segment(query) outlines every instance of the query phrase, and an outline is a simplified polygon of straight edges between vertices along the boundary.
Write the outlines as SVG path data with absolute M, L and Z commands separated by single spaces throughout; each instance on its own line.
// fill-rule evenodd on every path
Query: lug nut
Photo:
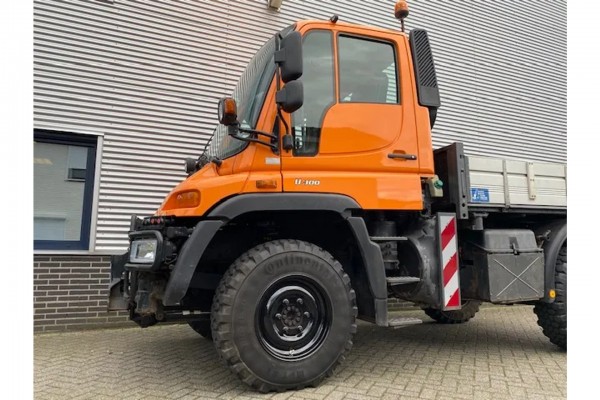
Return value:
M 299 331 L 302 331 L 303 330 L 303 326 L 301 325 L 299 325 L 298 328 Z
M 310 316 L 309 312 L 304 312 L 304 317 L 309 318 L 310 318 Z
M 303 304 L 303 300 L 300 298 L 298 298 L 297 301 L 298 304 L 301 305 Z
M 279 313 L 278 312 L 275 316 L 275 318 L 280 320 L 282 319 L 282 315 Z
M 286 326 L 283 327 L 284 332 L 286 332 L 290 329 Z
M 289 300 L 288 299 L 284 299 L 283 302 L 283 304 L 287 306 L 288 304 L 289 306 Z

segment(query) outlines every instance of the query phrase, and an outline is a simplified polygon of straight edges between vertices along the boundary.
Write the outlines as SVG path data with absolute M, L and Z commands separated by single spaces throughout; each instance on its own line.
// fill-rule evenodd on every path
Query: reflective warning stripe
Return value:
M 454 214 L 438 214 L 439 222 L 439 236 L 441 251 L 442 279 L 443 297 L 443 310 L 461 309 L 461 303 L 458 264 L 456 219 Z

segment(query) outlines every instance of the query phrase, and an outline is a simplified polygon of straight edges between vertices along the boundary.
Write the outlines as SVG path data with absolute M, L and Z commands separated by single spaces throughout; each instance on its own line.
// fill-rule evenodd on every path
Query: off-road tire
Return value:
M 565 243 L 559 252 L 555 266 L 555 283 L 556 297 L 554 303 L 546 303 L 538 302 L 533 309 L 538 318 L 538 324 L 542 329 L 544 335 L 550 339 L 550 342 L 566 350 L 567 346 L 567 247 Z
M 214 297 L 211 316 L 213 339 L 219 356 L 232 371 L 245 383 L 260 392 L 279 391 L 317 386 L 323 379 L 333 374 L 334 370 L 345 358 L 352 346 L 352 339 L 357 327 L 356 322 L 357 310 L 355 293 L 351 286 L 349 277 L 343 270 L 341 264 L 327 252 L 313 244 L 298 240 L 277 240 L 262 244 L 246 252 L 233 263 L 223 277 Z M 332 320 L 319 344 L 304 358 L 291 361 L 273 354 L 264 341 L 264 329 L 261 321 L 271 321 L 265 318 L 262 310 L 272 306 L 263 307 L 265 297 L 280 286 L 281 282 L 296 278 L 309 280 L 322 289 L 322 295 L 330 305 L 331 317 L 323 314 Z M 309 324 L 305 329 L 308 336 Z M 290 351 L 290 358 L 295 355 Z M 285 286 L 284 291 L 290 286 Z
M 443 311 L 438 309 L 428 308 L 423 308 L 424 312 L 431 318 L 435 320 L 436 322 L 446 324 L 454 324 L 465 323 L 475 316 L 475 315 L 479 310 L 481 303 L 480 301 L 468 300 L 462 304 L 461 310 Z
M 212 340 L 212 337 L 211 322 L 207 320 L 205 321 L 192 321 L 188 322 L 188 325 L 196 332 L 203 337 L 207 339 Z

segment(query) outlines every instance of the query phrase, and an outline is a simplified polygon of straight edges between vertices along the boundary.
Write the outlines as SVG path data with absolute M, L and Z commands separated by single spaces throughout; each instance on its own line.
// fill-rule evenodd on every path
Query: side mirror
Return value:
M 219 100 L 218 107 L 218 119 L 221 124 L 228 126 L 237 124 L 237 105 L 235 100 L 231 97 L 224 97 Z
M 302 107 L 303 103 L 303 85 L 301 81 L 294 80 L 287 83 L 281 90 L 277 92 L 276 97 L 276 102 L 280 105 L 283 110 L 288 113 L 292 113 Z
M 298 79 L 302 76 L 303 70 L 302 41 L 300 33 L 296 31 L 290 33 L 281 40 L 280 44 L 280 48 L 275 54 L 275 61 L 279 66 L 281 70 L 281 78 L 285 84 Z

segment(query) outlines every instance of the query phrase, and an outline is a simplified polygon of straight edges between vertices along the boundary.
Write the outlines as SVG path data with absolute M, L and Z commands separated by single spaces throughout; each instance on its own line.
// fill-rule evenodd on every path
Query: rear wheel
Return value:
M 353 335 L 356 331 L 356 320 L 357 310 L 354 292 L 342 267 L 330 254 L 313 244 L 296 240 L 278 240 L 260 245 L 247 252 L 234 262 L 223 278 L 215 295 L 212 312 L 212 331 L 218 354 L 237 376 L 247 384 L 262 392 L 298 389 L 307 386 L 315 386 L 332 373 L 351 348 Z
M 211 322 L 208 320 L 205 321 L 192 321 L 188 322 L 188 324 L 192 329 L 203 337 L 207 339 L 212 340 Z
M 538 324 L 542 329 L 545 336 L 549 338 L 552 343 L 564 349 L 567 349 L 567 247 L 565 243 L 559 252 L 555 266 L 555 287 L 556 295 L 554 303 L 537 303 L 534 308 L 534 312 L 538 317 Z
M 476 315 L 482 302 L 473 300 L 464 301 L 460 310 L 444 311 L 438 309 L 428 308 L 423 309 L 426 314 L 427 315 L 439 323 L 448 324 L 454 324 L 463 323 L 468 321 Z

